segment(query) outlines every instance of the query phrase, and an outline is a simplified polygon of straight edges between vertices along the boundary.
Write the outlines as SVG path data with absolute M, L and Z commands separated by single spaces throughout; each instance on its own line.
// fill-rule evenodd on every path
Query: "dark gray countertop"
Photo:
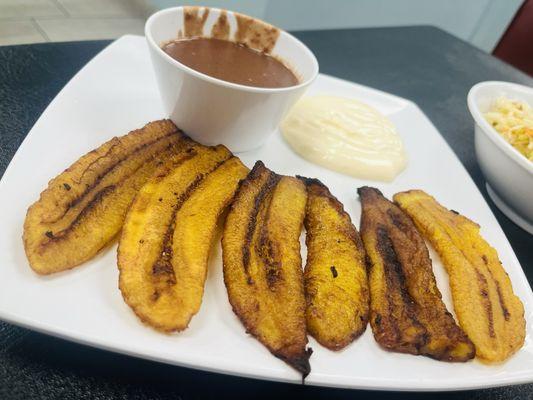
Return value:
M 407 27 L 297 32 L 297 36 L 313 50 L 319 61 L 322 72 L 383 90 L 413 100 L 429 117 L 461 160 L 487 200 L 501 225 L 527 274 L 529 281 L 533 282 L 533 238 L 502 215 L 487 196 L 482 175 L 474 157 L 473 124 L 466 106 L 466 96 L 470 87 L 477 82 L 487 80 L 505 80 L 533 86 L 533 80 L 524 74 L 458 39 L 433 27 Z M 177 399 L 242 397 L 251 398 L 275 398 L 281 396 L 305 396 L 311 399 L 368 397 L 388 399 L 420 399 L 424 398 L 485 399 L 530 398 L 533 392 L 533 384 L 466 392 L 423 394 L 391 393 L 342 390 L 275 383 L 208 373 L 150 362 L 86 347 L 50 337 L 0 322 L 0 399 Z M 80 68 L 109 42 L 97 41 L 0 47 L 0 177 L 26 134 L 55 95 Z

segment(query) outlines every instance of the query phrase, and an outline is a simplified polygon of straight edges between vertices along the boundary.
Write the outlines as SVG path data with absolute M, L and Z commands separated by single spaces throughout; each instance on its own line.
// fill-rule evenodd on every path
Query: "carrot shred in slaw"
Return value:
M 533 109 L 529 104 L 516 100 L 509 99 L 503 96 L 496 99 L 488 112 L 484 114 L 486 119 L 501 136 L 513 146 L 530 161 L 533 161 Z

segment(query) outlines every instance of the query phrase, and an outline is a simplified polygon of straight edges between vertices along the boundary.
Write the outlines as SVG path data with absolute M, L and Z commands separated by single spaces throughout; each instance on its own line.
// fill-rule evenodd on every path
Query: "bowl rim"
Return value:
M 233 11 L 214 7 L 200 6 L 189 6 L 199 8 L 208 9 L 217 12 L 225 11 L 232 14 L 254 19 L 263 23 L 274 27 L 280 31 L 280 37 L 282 34 L 302 48 L 311 61 L 313 71 L 310 77 L 297 85 L 278 88 L 267 88 L 248 86 L 231 82 L 216 78 L 195 70 L 176 60 L 163 51 L 160 46 L 156 43 L 151 34 L 151 29 L 157 19 L 163 15 L 176 12 L 188 6 L 176 6 L 162 9 L 150 15 L 145 24 L 144 31 L 147 42 L 155 51 L 157 55 L 167 62 L 202 80 L 212 83 L 219 86 L 255 93 L 264 93 L 268 94 L 288 92 L 300 89 L 309 85 L 315 80 L 319 73 L 319 65 L 315 55 L 306 45 L 293 35 L 258 18 L 253 17 Z
M 512 92 L 513 91 L 530 92 L 533 96 L 533 88 L 520 84 L 502 81 L 485 81 L 475 84 L 469 91 L 467 98 L 467 102 L 469 110 L 476 124 L 485 135 L 502 151 L 517 164 L 528 172 L 533 176 L 533 162 L 530 161 L 521 153 L 501 136 L 487 121 L 480 110 L 477 104 L 477 92 L 483 87 L 489 86 L 500 87 L 504 87 Z

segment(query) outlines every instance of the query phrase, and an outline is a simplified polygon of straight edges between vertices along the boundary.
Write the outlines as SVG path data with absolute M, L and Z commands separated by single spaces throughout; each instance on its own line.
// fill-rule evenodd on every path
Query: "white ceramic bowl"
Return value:
M 533 106 L 533 89 L 519 84 L 495 81 L 479 82 L 472 87 L 468 95 L 468 106 L 475 123 L 475 145 L 478 162 L 486 179 L 488 193 L 501 211 L 514 222 L 533 235 L 533 163 L 526 158 L 503 138 L 486 120 L 483 114 L 488 111 L 493 101 L 498 97 L 503 96 L 525 102 Z
M 164 43 L 177 38 L 179 31 L 184 31 L 184 7 L 176 7 L 162 10 L 152 15 L 146 22 L 145 33 L 164 107 L 171 120 L 193 138 L 203 144 L 212 145 L 222 143 L 235 152 L 251 150 L 262 145 L 271 133 L 273 133 L 289 109 L 302 95 L 318 74 L 318 63 L 314 55 L 306 46 L 293 36 L 281 30 L 271 54 L 280 58 L 288 64 L 298 76 L 300 81 L 299 85 L 282 88 L 256 88 L 223 81 L 193 70 L 170 57 L 160 47 Z M 223 10 L 208 7 L 209 13 L 203 28 L 203 36 L 210 36 L 212 28 Z M 231 40 L 237 30 L 236 13 L 227 11 Z M 271 26 L 259 20 L 253 20 L 260 24 Z M 200 13 L 205 12 L 206 8 L 201 8 Z

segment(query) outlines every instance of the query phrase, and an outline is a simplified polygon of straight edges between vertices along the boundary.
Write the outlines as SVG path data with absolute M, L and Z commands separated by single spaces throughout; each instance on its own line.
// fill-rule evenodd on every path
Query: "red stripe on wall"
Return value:
M 533 77 L 533 0 L 526 0 L 517 12 L 511 23 L 497 45 L 493 52 L 493 55 L 523 71 Z

